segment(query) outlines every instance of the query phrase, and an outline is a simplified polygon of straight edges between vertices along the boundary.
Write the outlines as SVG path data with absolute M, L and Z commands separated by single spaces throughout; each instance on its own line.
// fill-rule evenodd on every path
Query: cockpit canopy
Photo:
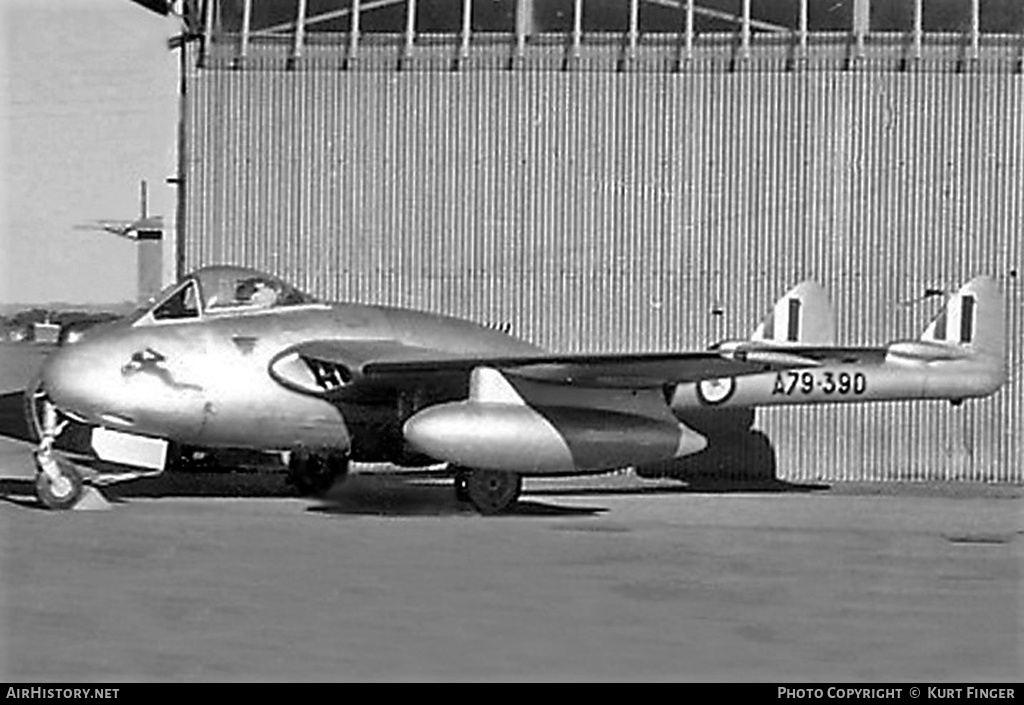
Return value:
M 276 277 L 253 269 L 230 266 L 216 266 L 200 269 L 190 274 L 181 281 L 168 287 L 157 296 L 153 305 L 140 313 L 138 321 L 151 319 L 157 321 L 186 319 L 223 313 L 240 313 L 298 306 L 318 303 L 317 299 L 299 290 Z

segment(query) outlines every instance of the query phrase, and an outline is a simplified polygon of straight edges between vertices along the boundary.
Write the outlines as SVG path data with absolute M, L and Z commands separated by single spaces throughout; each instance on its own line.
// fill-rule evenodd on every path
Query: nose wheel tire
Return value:
M 522 485 L 521 477 L 517 473 L 499 471 L 483 470 L 474 470 L 468 474 L 465 489 L 470 501 L 482 515 L 492 515 L 507 510 L 516 502 L 520 494 Z M 458 493 L 458 483 L 456 487 Z
M 83 478 L 74 466 L 59 461 L 51 456 L 45 459 L 40 459 L 37 454 L 36 462 L 39 470 L 36 477 L 35 485 L 37 497 L 43 505 L 50 509 L 59 510 L 70 509 L 76 505 L 82 496 L 84 488 Z

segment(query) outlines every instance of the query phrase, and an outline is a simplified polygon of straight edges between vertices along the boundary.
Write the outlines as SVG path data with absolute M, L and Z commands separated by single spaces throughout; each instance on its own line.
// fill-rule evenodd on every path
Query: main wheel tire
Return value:
M 55 460 L 56 464 L 60 471 L 60 476 L 54 481 L 40 468 L 37 473 L 35 484 L 37 497 L 44 506 L 50 509 L 57 510 L 71 509 L 81 499 L 84 488 L 83 478 L 77 469 L 73 465 Z
M 510 508 L 517 500 L 521 491 L 522 481 L 518 474 L 510 472 L 483 470 L 473 470 L 467 478 L 467 492 L 472 503 L 482 515 L 493 515 Z
M 329 492 L 339 478 L 347 474 L 348 468 L 348 457 L 344 454 L 333 452 L 322 455 L 301 451 L 294 451 L 289 461 L 288 482 L 294 486 L 300 495 L 309 496 L 322 496 Z
M 469 491 L 469 479 L 472 471 L 462 468 L 456 468 L 454 474 L 453 480 L 456 500 L 460 502 L 472 502 Z

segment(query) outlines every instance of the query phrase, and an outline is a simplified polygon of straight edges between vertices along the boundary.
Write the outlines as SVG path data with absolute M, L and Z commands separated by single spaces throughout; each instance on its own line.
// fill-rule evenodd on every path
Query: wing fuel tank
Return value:
M 597 472 L 696 453 L 707 446 L 704 437 L 668 416 L 656 418 L 613 410 L 566 406 L 533 407 L 528 405 L 499 371 L 482 368 L 474 371 L 470 397 L 467 401 L 432 406 L 412 416 L 404 426 L 404 438 L 415 449 L 432 457 L 466 467 L 530 474 Z

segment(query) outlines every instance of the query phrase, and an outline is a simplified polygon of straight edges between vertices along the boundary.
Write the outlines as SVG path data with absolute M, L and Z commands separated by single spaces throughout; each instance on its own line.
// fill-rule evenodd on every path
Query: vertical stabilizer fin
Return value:
M 779 299 L 751 336 L 752 341 L 779 346 L 834 346 L 836 337 L 836 324 L 835 315 L 827 291 L 817 282 L 807 280 L 796 285 Z
M 962 346 L 978 351 L 995 355 L 1000 358 L 1005 357 L 1006 340 L 1005 319 L 1005 303 L 999 286 L 995 279 L 989 276 L 979 276 L 969 281 L 948 299 L 944 307 L 930 322 L 921 337 L 923 342 Z

